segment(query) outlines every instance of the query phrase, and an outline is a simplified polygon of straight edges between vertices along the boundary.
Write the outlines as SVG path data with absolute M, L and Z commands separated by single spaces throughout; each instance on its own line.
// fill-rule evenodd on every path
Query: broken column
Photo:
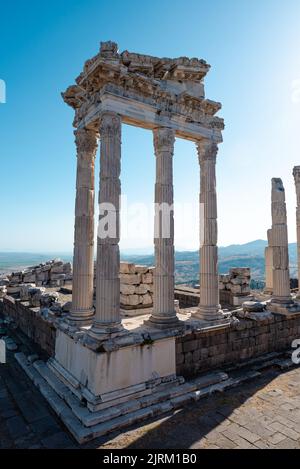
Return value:
M 272 230 L 270 229 L 267 231 L 268 245 L 265 249 L 265 286 L 264 293 L 266 294 L 270 294 L 270 296 L 273 292 L 273 259 L 272 236 Z
M 283 185 L 282 180 L 278 178 L 272 178 L 272 194 L 271 198 L 272 206 L 272 228 L 271 241 L 273 256 L 273 294 L 271 302 L 271 306 L 276 309 L 276 305 L 283 306 L 291 305 L 293 302 L 291 298 L 290 288 L 289 265 L 288 243 L 287 220 L 285 197 L 285 191 Z
M 93 268 L 94 246 L 94 173 L 95 159 L 97 147 L 97 136 L 95 132 L 84 129 L 79 129 L 75 131 L 75 140 L 77 148 L 77 167 L 76 190 L 75 219 L 74 242 L 73 267 L 72 308 L 70 316 L 70 320 L 80 325 L 84 325 L 90 322 L 94 313 L 93 302 Z M 64 271 L 60 270 L 57 275 Z
M 296 195 L 297 202 L 296 211 L 296 219 L 297 239 L 297 256 L 298 278 L 298 291 L 297 298 L 299 298 L 300 296 L 300 166 L 295 166 L 293 170 L 293 174 L 295 183 Z

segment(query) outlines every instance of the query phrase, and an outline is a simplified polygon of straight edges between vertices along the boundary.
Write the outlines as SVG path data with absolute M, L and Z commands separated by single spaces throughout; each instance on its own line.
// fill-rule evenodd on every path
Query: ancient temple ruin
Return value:
M 103 42 L 96 56 L 86 62 L 82 72 L 62 95 L 64 101 L 76 111 L 74 120 L 77 163 L 73 270 L 71 275 L 71 265 L 55 261 L 12 275 L 0 284 L 0 296 L 5 314 L 13 321 L 49 355 L 48 361 L 16 353 L 16 359 L 33 381 L 76 439 L 82 442 L 154 416 L 177 409 L 186 403 L 237 384 L 241 379 L 219 370 L 224 366 L 254 362 L 264 356 L 275 365 L 300 332 L 300 309 L 297 300 L 290 293 L 285 195 L 281 179 L 272 179 L 272 228 L 268 233 L 269 246 L 266 251 L 266 295 L 261 294 L 258 302 L 250 290 L 250 268 L 231 268 L 229 275 L 218 275 L 216 160 L 225 122 L 216 115 L 222 106 L 204 96 L 204 79 L 210 67 L 203 59 L 181 57 L 175 59 L 154 57 L 125 51 L 120 54 L 114 42 Z M 155 197 L 154 240 L 155 268 L 120 262 L 121 141 L 123 123 L 147 129 L 153 134 L 153 153 L 156 164 L 156 178 L 153 182 Z M 199 164 L 199 219 L 194 222 L 200 224 L 199 256 L 199 290 L 190 289 L 190 304 L 186 305 L 186 292 L 175 288 L 174 276 L 173 161 L 175 138 L 189 139 L 195 143 Z M 54 281 L 65 292 L 72 281 L 71 299 L 59 310 L 56 292 L 48 291 Z M 95 224 L 95 163 L 100 145 L 99 220 Z M 121 309 L 125 306 L 149 306 L 150 312 L 126 317 Z M 297 224 L 299 229 L 300 167 L 294 169 L 298 203 Z M 243 379 L 259 375 L 257 369 L 246 370 Z M 94 233 L 97 228 L 96 270 L 94 264 Z M 17 299 L 10 296 L 13 292 L 19 295 Z M 298 229 L 298 250 L 300 241 Z
M 215 321 L 223 318 L 219 303 L 217 260 L 217 211 L 215 169 L 218 145 L 222 140 L 223 120 L 215 115 L 221 109 L 221 104 L 205 98 L 203 80 L 210 67 L 205 61 L 183 57 L 176 59 L 151 57 L 126 51 L 120 54 L 114 42 L 101 43 L 100 53 L 85 63 L 83 71 L 76 80 L 76 84 L 69 87 L 63 95 L 64 101 L 75 109 L 74 121 L 77 152 L 76 214 L 75 223 L 73 299 L 72 321 L 84 324 L 92 322 L 92 327 L 89 333 L 92 338 L 102 340 L 104 334 L 123 332 L 120 320 L 119 279 L 119 227 L 121 184 L 120 179 L 121 149 L 121 128 L 123 122 L 153 131 L 154 150 L 156 161 L 155 205 L 173 207 L 173 172 L 172 165 L 175 137 L 193 140 L 197 148 L 201 173 L 200 199 L 203 209 L 201 251 L 200 286 L 200 304 L 196 317 L 206 321 Z M 155 237 L 154 308 L 150 321 L 153 326 L 160 328 L 179 327 L 174 308 L 174 233 L 173 210 L 163 214 L 156 209 L 155 225 L 157 233 Z M 92 291 L 93 273 L 94 193 L 94 162 L 99 138 L 101 143 L 99 204 L 111 204 L 116 223 L 115 238 L 98 238 L 97 257 L 96 303 L 94 316 Z M 170 228 L 169 237 L 164 237 L 163 228 L 166 223 Z

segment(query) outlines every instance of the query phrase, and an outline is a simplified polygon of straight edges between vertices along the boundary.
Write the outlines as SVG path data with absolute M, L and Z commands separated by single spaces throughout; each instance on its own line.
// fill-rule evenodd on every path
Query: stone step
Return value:
M 97 412 L 90 412 L 86 407 L 82 407 L 79 400 L 75 397 L 67 386 L 60 382 L 56 375 L 40 360 L 30 363 L 24 353 L 15 353 L 15 359 L 34 383 L 77 441 L 82 443 L 97 437 L 102 436 L 117 429 L 122 429 L 151 417 L 155 417 L 176 409 L 190 401 L 199 399 L 216 391 L 225 390 L 228 377 L 225 373 L 219 372 L 211 373 L 188 383 L 175 386 L 170 383 L 169 388 L 162 391 L 155 391 L 152 395 L 137 399 Z
M 227 374 L 220 372 L 211 373 L 197 379 L 192 382 L 179 385 L 177 382 L 159 385 L 158 390 L 154 390 L 151 394 L 142 397 L 138 399 L 132 399 L 118 405 L 115 405 L 103 410 L 92 412 L 86 407 L 81 404 L 79 400 L 70 390 L 67 386 L 60 381 L 55 373 L 49 368 L 45 362 L 39 360 L 34 362 L 33 366 L 46 381 L 49 385 L 58 395 L 62 399 L 68 404 L 78 419 L 82 422 L 84 426 L 89 427 L 130 413 L 138 410 L 144 408 L 167 401 L 180 396 L 223 381 L 228 378 Z
M 225 373 L 218 371 L 207 374 L 185 383 L 173 386 L 171 382 L 169 387 L 162 390 L 157 389 L 152 394 L 96 412 L 92 412 L 81 404 L 79 400 L 66 385 L 62 383 L 49 367 L 40 359 L 31 364 L 23 353 L 15 353 L 15 359 L 34 383 L 76 440 L 81 444 L 97 437 L 103 436 L 115 430 L 121 430 L 133 424 L 139 423 L 152 417 L 157 417 L 166 413 L 175 411 L 188 403 L 197 401 L 216 392 L 221 392 L 262 375 L 256 369 L 240 370 L 239 376 L 229 376 Z

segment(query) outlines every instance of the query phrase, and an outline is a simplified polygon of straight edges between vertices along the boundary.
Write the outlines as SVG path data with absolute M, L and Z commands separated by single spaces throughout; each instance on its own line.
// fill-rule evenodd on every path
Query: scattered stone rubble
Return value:
M 59 259 L 55 259 L 38 265 L 30 267 L 22 271 L 10 273 L 4 278 L 0 278 L 0 285 L 5 285 L 7 290 L 7 294 L 15 294 L 21 292 L 23 285 L 29 284 L 36 287 L 48 286 L 49 287 L 59 287 L 72 284 L 72 266 L 70 262 L 65 263 Z
M 60 260 L 56 259 L 18 272 L 14 272 L 6 276 L 0 277 L 0 299 L 7 295 L 11 295 L 19 297 L 21 301 L 28 302 L 29 307 L 41 307 L 41 309 L 51 309 L 52 312 L 69 312 L 71 308 L 71 302 L 63 305 L 59 304 L 59 295 L 55 292 L 48 293 L 45 289 L 55 287 L 59 288 L 69 286 L 71 294 L 72 278 L 72 267 L 71 263 L 65 263 Z M 121 261 L 120 266 L 120 298 L 121 308 L 129 310 L 133 309 L 153 307 L 153 273 L 154 267 L 143 266 Z
M 68 287 L 71 294 L 72 290 L 72 266 L 70 262 L 65 263 L 59 259 L 55 259 L 40 265 L 28 268 L 24 270 L 0 277 L 0 299 L 7 295 L 16 295 L 24 302 L 28 302 L 29 307 L 40 307 L 43 309 L 50 309 L 58 314 L 62 312 L 69 312 L 71 309 L 71 301 L 64 305 L 59 303 L 58 293 L 54 292 L 47 293 L 47 288 L 55 288 Z M 153 277 L 154 267 L 145 266 L 127 262 L 120 262 L 120 304 L 122 309 L 131 310 L 149 308 L 153 307 Z M 231 268 L 228 274 L 219 275 L 219 286 L 221 303 L 236 306 L 241 306 L 244 302 L 253 299 L 250 295 L 250 279 L 251 277 L 250 268 Z M 95 268 L 94 279 L 95 286 L 96 270 Z
M 251 300 L 252 298 L 250 295 L 250 281 L 251 277 L 250 268 L 234 268 L 230 269 L 229 274 L 221 275 L 219 277 L 219 281 L 220 299 L 221 303 L 225 303 L 230 305 L 239 306 L 247 300 Z

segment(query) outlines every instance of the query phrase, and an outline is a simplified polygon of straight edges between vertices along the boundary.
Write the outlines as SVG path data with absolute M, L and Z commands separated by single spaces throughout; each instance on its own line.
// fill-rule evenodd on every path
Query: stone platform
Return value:
M 205 397 L 239 385 L 243 382 L 259 377 L 263 369 L 272 366 L 278 366 L 282 368 L 288 368 L 293 365 L 290 359 L 286 358 L 281 354 L 268 354 L 249 363 L 248 368 L 241 373 L 237 373 L 235 368 L 227 370 L 229 372 L 216 371 L 186 382 L 181 377 L 169 383 L 163 381 L 153 389 L 146 390 L 142 395 L 131 400 L 96 412 L 90 412 L 83 401 L 79 400 L 57 377 L 51 368 L 44 362 L 37 359 L 32 364 L 22 352 L 15 355 L 16 360 L 66 426 L 77 442 L 81 444 L 98 437 L 106 435 L 116 430 L 123 430 L 131 425 L 140 423 L 152 417 L 157 417 L 183 407 L 185 404 L 195 402 Z

